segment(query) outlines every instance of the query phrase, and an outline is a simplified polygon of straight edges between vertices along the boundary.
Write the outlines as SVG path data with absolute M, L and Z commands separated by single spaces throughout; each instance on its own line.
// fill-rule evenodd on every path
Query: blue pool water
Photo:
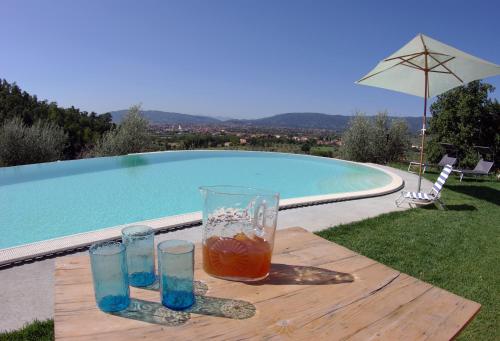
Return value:
M 238 185 L 269 189 L 279 192 L 282 198 L 287 198 L 364 190 L 384 186 L 390 182 L 390 177 L 382 171 L 360 165 L 332 159 L 290 154 L 232 151 L 184 151 L 155 153 L 48 163 L 4 168 L 0 168 L 0 248 L 4 248 L 123 224 L 201 210 L 202 202 L 197 188 L 201 185 Z

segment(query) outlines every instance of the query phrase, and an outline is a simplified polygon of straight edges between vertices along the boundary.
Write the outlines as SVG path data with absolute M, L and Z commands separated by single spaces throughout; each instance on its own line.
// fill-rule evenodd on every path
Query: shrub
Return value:
M 301 146 L 301 151 L 307 154 L 309 154 L 311 150 L 311 145 L 310 143 L 306 143 Z
M 408 128 L 406 122 L 402 120 L 390 120 L 386 112 L 378 114 L 375 118 L 371 119 L 359 113 L 351 120 L 348 128 L 343 135 L 343 145 L 341 151 L 342 157 L 350 160 L 362 162 L 374 162 L 385 163 L 397 160 L 404 156 L 410 144 Z
M 403 120 L 394 120 L 389 128 L 387 145 L 386 154 L 386 162 L 396 161 L 406 156 L 406 152 L 410 146 L 410 135 L 407 123 Z
M 371 154 L 366 156 L 372 161 L 383 163 L 387 162 L 389 145 L 389 130 L 390 124 L 389 119 L 387 113 L 383 112 L 374 117 L 371 123 L 371 134 L 367 135 L 367 139 L 369 146 L 369 150 Z
M 149 151 L 153 145 L 153 141 L 148 129 L 149 123 L 147 120 L 140 115 L 140 106 L 132 106 L 122 122 L 115 128 L 104 134 L 104 135 L 93 150 L 89 152 L 90 156 L 107 156 L 122 155 Z
M 433 141 L 435 137 L 431 135 L 427 136 L 426 134 L 426 137 L 424 145 L 424 159 L 431 162 L 432 163 L 437 164 L 445 153 L 445 149 L 438 143 L 440 142 Z M 418 150 L 419 156 L 420 154 L 420 150 Z M 420 140 L 419 142 L 419 147 L 420 145 Z M 418 137 L 421 138 L 421 136 Z
M 350 122 L 348 129 L 344 132 L 343 139 L 343 145 L 341 151 L 342 157 L 351 160 L 363 162 L 371 161 L 372 151 L 370 147 L 370 139 L 372 135 L 372 129 L 370 121 L 367 117 L 359 113 L 358 112 Z
M 53 161 L 60 159 L 69 137 L 64 132 L 62 128 L 51 122 L 41 120 L 37 121 L 31 126 L 25 125 L 19 116 L 5 122 L 0 128 L 0 166 L 10 166 Z
M 333 150 L 318 149 L 312 148 L 310 152 L 310 154 L 316 156 L 327 157 L 332 158 L 333 156 Z

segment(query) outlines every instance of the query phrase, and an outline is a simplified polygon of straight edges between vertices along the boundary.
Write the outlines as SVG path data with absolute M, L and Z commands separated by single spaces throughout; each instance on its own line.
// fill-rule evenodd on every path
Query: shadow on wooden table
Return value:
M 258 282 L 250 283 L 248 284 L 262 285 L 260 284 L 283 285 L 324 285 L 345 283 L 354 282 L 354 277 L 350 274 L 311 266 L 289 265 L 290 264 L 272 263 L 270 273 L 266 279 Z
M 112 315 L 145 322 L 167 326 L 178 326 L 187 322 L 190 318 L 190 314 L 186 312 L 174 311 L 165 307 L 160 303 L 131 298 L 131 302 L 127 309 L 121 311 L 109 313 Z
M 196 280 L 194 284 L 195 298 L 195 304 L 189 308 L 182 311 L 176 311 L 169 309 L 158 302 L 154 302 L 132 298 L 129 307 L 122 311 L 111 313 L 113 315 L 145 322 L 167 326 L 178 326 L 187 322 L 190 318 L 192 314 L 199 314 L 234 319 L 246 319 L 255 315 L 256 309 L 254 305 L 246 301 L 205 296 L 208 289 L 206 284 Z M 148 290 L 159 291 L 159 286 L 157 281 L 150 286 L 143 289 Z
M 199 296 L 205 295 L 208 290 L 208 288 L 207 284 L 201 281 L 194 281 L 194 294 L 197 295 L 201 295 Z M 142 287 L 142 289 L 155 291 L 159 291 L 159 280 L 157 277 L 155 281 L 153 284 L 145 287 Z

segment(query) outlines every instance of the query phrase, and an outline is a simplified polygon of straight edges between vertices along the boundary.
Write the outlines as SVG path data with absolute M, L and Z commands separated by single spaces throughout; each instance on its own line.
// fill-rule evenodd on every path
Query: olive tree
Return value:
M 371 161 L 371 155 L 372 153 L 370 143 L 370 138 L 372 135 L 372 130 L 371 123 L 368 117 L 358 112 L 350 121 L 347 130 L 343 133 L 341 154 L 345 159 L 363 162 Z
M 343 136 L 342 156 L 347 159 L 362 162 L 372 162 L 385 163 L 397 160 L 404 156 L 410 144 L 408 127 L 405 121 L 401 120 L 391 120 L 386 112 L 382 112 L 373 118 L 369 118 L 359 113 L 354 116 L 351 120 L 348 127 Z
M 370 133 L 367 137 L 368 140 L 370 153 L 369 158 L 373 161 L 381 163 L 387 162 L 388 154 L 389 135 L 390 121 L 386 111 L 378 114 L 372 119 L 371 124 L 371 129 Z
M 97 144 L 93 151 L 90 152 L 91 156 L 108 156 L 121 155 L 149 151 L 152 147 L 152 138 L 149 132 L 149 123 L 140 113 L 140 106 L 136 105 L 131 107 L 120 124 L 115 128 L 104 134 L 102 138 Z
M 406 156 L 406 152 L 408 151 L 411 144 L 410 139 L 410 133 L 406 121 L 400 119 L 396 119 L 392 121 L 392 122 L 388 132 L 388 137 L 386 153 L 386 162 L 396 161 Z
M 62 157 L 63 151 L 68 141 L 68 137 L 62 128 L 52 122 L 39 120 L 30 126 L 26 125 L 20 117 L 16 117 L 5 122 L 0 128 L 0 166 L 10 166 L 34 163 L 46 162 L 58 160 Z

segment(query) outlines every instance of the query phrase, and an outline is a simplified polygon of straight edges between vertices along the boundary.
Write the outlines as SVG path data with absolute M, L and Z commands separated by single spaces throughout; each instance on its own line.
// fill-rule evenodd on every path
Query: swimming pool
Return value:
M 382 171 L 359 164 L 333 159 L 291 154 L 235 151 L 178 151 L 128 155 L 124 156 L 57 162 L 4 168 L 0 168 L 0 249 L 129 223 L 202 210 L 202 201 L 197 188 L 202 185 L 228 184 L 270 189 L 280 193 L 282 199 L 368 190 L 385 186 L 391 182 L 391 176 Z

